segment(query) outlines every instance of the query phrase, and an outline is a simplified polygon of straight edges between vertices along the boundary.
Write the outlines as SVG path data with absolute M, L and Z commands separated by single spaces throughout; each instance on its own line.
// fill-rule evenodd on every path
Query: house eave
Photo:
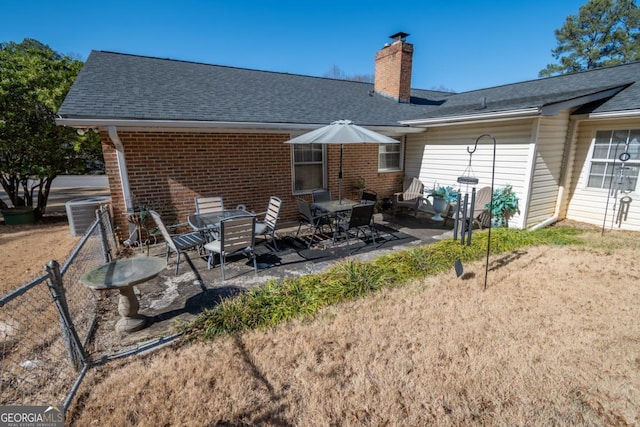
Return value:
M 530 108 L 497 112 L 493 112 L 465 115 L 461 115 L 433 118 L 417 119 L 404 121 L 400 121 L 401 124 L 417 127 L 428 127 L 440 125 L 447 125 L 463 123 L 468 123 L 517 119 L 531 117 L 535 117 L 540 115 L 540 108 L 536 107 L 534 108 Z
M 230 132 L 267 133 L 293 133 L 313 130 L 325 125 L 325 123 L 319 124 L 248 122 L 204 121 L 176 120 L 107 119 L 101 118 L 71 118 L 59 117 L 55 119 L 56 125 L 84 129 L 107 128 L 112 126 L 133 131 L 179 131 L 187 129 L 208 132 Z M 400 136 L 410 133 L 421 133 L 424 129 L 411 128 L 407 126 L 377 126 L 361 125 L 363 126 L 389 136 Z
M 612 97 L 624 89 L 625 86 L 619 86 L 598 92 L 558 102 L 545 105 L 541 108 L 541 115 L 546 116 L 552 116 L 557 114 L 563 110 L 577 107 L 601 100 L 607 99 Z

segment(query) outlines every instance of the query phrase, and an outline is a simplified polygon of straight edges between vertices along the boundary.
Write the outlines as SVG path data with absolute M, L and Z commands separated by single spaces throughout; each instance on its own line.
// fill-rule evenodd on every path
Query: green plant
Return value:
M 491 215 L 494 220 L 495 225 L 500 226 L 508 227 L 508 222 L 510 218 L 517 213 L 520 213 L 518 205 L 520 200 L 513 190 L 510 184 L 502 188 L 495 189 L 493 193 L 493 204 L 491 207 L 491 202 L 486 204 L 486 208 L 490 210 Z
M 55 125 L 57 113 L 83 62 L 59 53 L 34 39 L 25 39 L 20 43 L 12 42 L 0 43 L 0 183 L 13 207 L 33 207 L 35 218 L 44 216 L 52 183 L 56 176 L 65 173 L 84 172 L 87 165 L 102 162 L 100 139 L 97 133 L 89 132 L 81 136 L 73 128 Z M 9 206 L 0 199 L 0 209 Z
M 360 176 L 358 176 L 354 185 L 354 189 L 358 190 L 362 190 L 366 188 L 366 181 L 364 177 Z
M 434 188 L 427 190 L 427 194 L 428 194 L 434 197 L 438 197 L 444 199 L 446 203 L 452 203 L 456 201 L 458 195 L 458 191 L 451 186 L 442 186 L 436 185 Z

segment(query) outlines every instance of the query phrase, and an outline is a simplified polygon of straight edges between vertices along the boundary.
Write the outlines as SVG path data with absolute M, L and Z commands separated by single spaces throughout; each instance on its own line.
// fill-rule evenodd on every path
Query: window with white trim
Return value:
M 632 129 L 630 130 L 605 130 L 597 131 L 593 144 L 590 169 L 588 178 L 587 187 L 604 189 L 615 188 L 627 192 L 638 192 L 638 178 L 640 170 L 640 129 Z
M 307 192 L 316 188 L 325 188 L 325 176 L 324 172 L 325 168 L 325 150 L 323 145 L 319 144 L 293 144 L 293 171 L 294 193 L 300 193 Z
M 378 156 L 379 160 L 378 169 L 380 171 L 398 171 L 402 170 L 402 164 L 403 142 L 398 144 L 379 144 L 379 150 Z

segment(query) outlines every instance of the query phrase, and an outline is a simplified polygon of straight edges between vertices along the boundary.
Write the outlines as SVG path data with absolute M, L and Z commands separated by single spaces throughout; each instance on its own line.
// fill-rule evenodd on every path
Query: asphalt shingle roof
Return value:
M 340 119 L 349 119 L 360 125 L 383 125 L 398 126 L 398 120 L 423 114 L 450 94 L 445 92 L 417 90 L 412 91 L 413 103 L 401 103 L 372 92 L 374 84 L 237 68 L 97 51 L 92 51 L 58 113 L 64 118 L 100 118 L 282 123 L 306 124 L 313 123 L 325 124 Z
M 401 103 L 373 92 L 373 84 L 358 82 L 238 68 L 98 51 L 93 50 L 59 111 L 59 115 L 65 118 L 138 119 L 305 124 L 324 124 L 340 119 L 348 119 L 365 126 L 398 126 L 398 121 L 506 111 L 538 107 L 573 99 L 616 87 L 624 89 L 605 101 L 584 106 L 579 112 L 607 112 L 640 109 L 640 62 L 500 86 L 456 94 L 438 91 L 412 90 L 411 103 Z M 487 106 L 480 107 L 483 97 Z
M 580 112 L 605 112 L 631 110 L 640 108 L 640 61 L 629 64 L 596 69 L 588 71 L 563 75 L 472 91 L 454 95 L 447 98 L 440 108 L 430 110 L 425 117 L 431 118 L 480 113 L 495 112 L 540 107 L 600 92 L 610 88 L 628 86 L 619 93 L 589 110 L 584 110 Z M 486 108 L 481 108 L 481 101 L 482 97 L 486 98 Z

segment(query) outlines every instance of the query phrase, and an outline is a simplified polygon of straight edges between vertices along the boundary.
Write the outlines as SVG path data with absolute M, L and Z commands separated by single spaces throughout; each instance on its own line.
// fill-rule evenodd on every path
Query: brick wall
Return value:
M 344 146 L 343 153 L 343 197 L 355 199 L 359 196 L 359 192 L 353 189 L 359 176 L 365 178 L 367 188 L 376 191 L 379 198 L 388 197 L 394 193 L 402 190 L 402 182 L 405 172 L 378 172 L 378 144 L 352 144 Z M 335 199 L 338 195 L 339 183 L 338 177 L 340 149 L 340 145 L 330 145 L 328 155 L 328 174 L 329 186 Z
M 234 207 L 241 203 L 249 209 L 260 213 L 266 209 L 270 195 L 276 195 L 283 200 L 281 223 L 297 220 L 297 209 L 292 192 L 290 146 L 282 143 L 290 138 L 290 134 L 237 134 L 182 132 L 136 132 L 119 129 L 118 133 L 124 147 L 134 208 L 142 205 L 158 210 L 167 223 L 184 222 L 189 214 L 194 212 L 194 196 L 206 194 L 218 194 L 223 196 L 226 207 Z M 380 198 L 401 190 L 403 173 L 377 173 L 378 146 L 374 143 L 344 146 L 343 198 L 356 198 L 356 193 L 353 187 L 359 175 L 366 179 L 367 187 L 378 192 Z M 115 148 L 106 133 L 101 133 L 102 144 L 112 198 L 113 211 L 117 228 L 126 232 L 128 227 L 118 168 Z M 336 198 L 338 193 L 339 145 L 330 145 L 328 149 L 328 168 L 329 187 Z M 127 237 L 122 231 L 118 235 L 122 240 Z

